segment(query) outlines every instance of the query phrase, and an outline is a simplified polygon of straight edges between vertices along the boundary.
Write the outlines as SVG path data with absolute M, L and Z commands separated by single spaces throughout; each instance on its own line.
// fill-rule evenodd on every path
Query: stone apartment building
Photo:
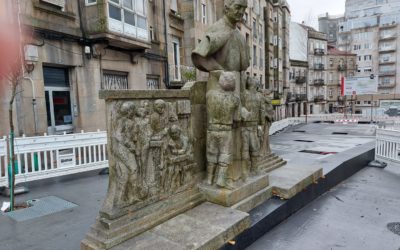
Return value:
M 286 103 L 288 104 L 288 117 L 295 117 L 307 114 L 307 101 L 308 57 L 308 31 L 300 24 L 291 21 L 290 26 L 290 51 L 289 55 L 290 59 L 289 82 L 289 91 L 287 97 Z
M 15 10 L 21 18 L 21 26 L 26 29 L 32 38 L 30 43 L 25 46 L 25 78 L 22 83 L 15 106 L 17 135 L 53 134 L 101 130 L 105 129 L 104 101 L 97 98 L 100 89 L 150 89 L 181 88 L 186 81 L 206 79 L 207 75 L 194 69 L 191 60 L 191 52 L 203 36 L 208 26 L 223 15 L 223 1 L 209 0 L 171 0 L 167 1 L 157 0 L 78 0 L 74 1 L 56 0 L 37 0 L 19 1 L 5 0 L 11 14 Z M 270 20 L 264 15 L 267 4 L 265 0 L 249 1 L 249 7 L 246 11 L 245 22 L 238 27 L 246 37 L 251 51 L 252 61 L 248 73 L 260 79 L 261 83 L 266 86 L 267 66 L 265 33 Z M 0 134 L 7 134 L 8 130 L 7 119 L 0 121 Z M 0 114 L 7 117 L 7 104 L 1 101 Z M 7 100 L 7 93 L 3 91 L 0 95 L 2 101 Z M 282 9 L 279 4 L 274 3 L 274 8 Z M 282 72 L 280 84 L 282 90 L 283 76 Z M 31 103 L 35 98 L 35 106 Z
M 351 99 L 352 97 L 348 100 L 344 97 L 341 96 L 341 85 L 343 77 L 351 77 L 355 75 L 356 71 L 356 65 L 357 55 L 342 51 L 339 50 L 332 46 L 328 46 L 327 61 L 327 80 L 326 84 L 327 88 L 327 92 L 326 99 L 329 113 L 344 113 L 346 108 L 354 106 L 355 102 Z
M 326 98 L 327 92 L 326 84 L 327 78 L 326 72 L 327 58 L 327 36 L 325 33 L 319 32 L 312 28 L 304 25 L 302 26 L 307 30 L 308 34 L 308 63 L 309 67 L 308 76 L 308 84 L 307 88 L 308 98 L 308 102 L 309 104 L 307 108 L 309 114 L 318 114 L 327 112 Z
M 273 98 L 272 103 L 274 107 L 276 120 L 284 119 L 287 115 L 287 107 L 286 100 L 289 84 L 289 69 L 290 65 L 289 60 L 289 44 L 290 22 L 290 8 L 288 4 L 285 0 L 268 0 L 266 3 L 265 13 L 266 27 L 265 25 L 266 38 L 265 53 L 266 67 L 265 71 L 267 80 L 266 85 L 266 89 L 268 89 L 272 92 Z
M 356 103 L 355 112 L 367 115 L 371 114 L 371 109 L 379 109 L 381 102 L 385 100 L 394 100 L 399 98 L 395 96 L 400 90 L 400 74 L 397 61 L 400 59 L 400 39 L 397 38 L 400 33 L 400 18 L 398 13 L 400 12 L 400 0 L 363 1 L 357 0 L 346 0 L 346 11 L 344 20 L 339 25 L 338 49 L 352 53 L 357 54 L 357 66 L 356 77 L 367 77 L 371 75 L 378 76 L 378 93 L 371 95 L 356 95 Z

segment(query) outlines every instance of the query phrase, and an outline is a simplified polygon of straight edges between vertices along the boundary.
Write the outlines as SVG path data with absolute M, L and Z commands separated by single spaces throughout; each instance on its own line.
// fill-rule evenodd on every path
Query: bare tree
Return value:
M 15 201 L 14 198 L 15 176 L 15 153 L 14 138 L 15 132 L 13 118 L 13 112 L 14 102 L 17 94 L 17 90 L 23 76 L 22 42 L 20 29 L 17 20 L 8 20 L 4 18 L 0 18 L 0 52 L 1 56 L 0 63 L 0 83 L 8 84 L 10 88 L 9 103 L 8 113 L 10 134 L 9 139 L 9 146 L 8 157 L 10 169 L 9 179 L 10 195 L 10 211 L 14 210 Z

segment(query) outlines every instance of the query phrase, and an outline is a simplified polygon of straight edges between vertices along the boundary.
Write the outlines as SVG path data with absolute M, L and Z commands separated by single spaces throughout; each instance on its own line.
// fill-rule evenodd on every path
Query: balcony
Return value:
M 392 88 L 396 87 L 396 84 L 394 83 L 379 83 L 378 86 L 379 89 Z
M 102 41 L 109 46 L 131 51 L 144 52 L 144 50 L 151 48 L 150 34 L 148 26 L 148 18 L 144 7 L 139 7 L 134 10 L 123 5 L 118 4 L 113 1 L 98 1 L 98 4 L 85 7 L 86 14 L 84 21 L 86 23 L 88 38 L 98 41 Z
M 296 94 L 296 102 L 306 101 L 307 99 L 307 95 L 305 94 Z
M 294 79 L 296 80 L 296 84 L 302 84 L 306 83 L 307 80 L 305 76 L 298 76 Z
M 390 34 L 381 34 L 379 38 L 381 40 L 388 40 L 395 39 L 397 38 L 397 34 L 396 33 L 392 33 Z
M 181 87 L 187 82 L 196 80 L 196 69 L 193 67 L 181 65 L 170 65 L 170 72 L 169 70 L 171 82 L 170 83 L 170 87 L 175 88 L 179 88 Z
M 317 86 L 324 86 L 325 84 L 325 80 L 323 79 L 315 79 L 314 82 L 314 84 L 312 85 Z
M 390 46 L 388 47 L 379 47 L 379 52 L 382 53 L 395 52 L 396 50 L 396 46 Z
M 347 66 L 345 65 L 338 65 L 337 70 L 338 68 L 338 71 L 342 72 L 347 70 Z
M 314 102 L 324 102 L 325 100 L 325 96 L 323 95 L 317 95 L 315 96 L 314 97 Z
M 327 83 L 328 86 L 341 86 L 341 81 L 339 80 L 329 80 Z
M 396 60 L 391 58 L 384 58 L 386 59 L 381 59 L 379 60 L 379 64 L 383 65 L 388 64 L 395 64 L 396 62 Z
M 386 71 L 379 71 L 379 76 L 391 76 L 396 75 L 396 70 L 390 70 Z
M 287 97 L 286 102 L 288 103 L 297 101 L 296 100 L 296 95 L 293 93 L 289 92 L 287 93 Z
M 339 96 L 338 95 L 337 100 L 339 104 L 343 104 L 345 101 L 345 96 Z
M 324 55 L 325 54 L 325 50 L 323 49 L 318 48 L 314 49 L 314 54 L 317 55 Z
M 320 63 L 316 63 L 315 65 L 314 63 L 314 70 L 325 70 L 324 64 Z

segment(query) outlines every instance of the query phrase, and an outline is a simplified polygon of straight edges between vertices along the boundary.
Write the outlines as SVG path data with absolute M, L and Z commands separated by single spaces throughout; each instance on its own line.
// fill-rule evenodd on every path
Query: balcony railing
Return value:
M 379 47 L 379 52 L 389 52 L 396 51 L 396 46 L 392 46 L 388 47 Z
M 325 80 L 323 79 L 315 79 L 314 82 L 314 86 L 321 86 L 325 85 Z
M 314 70 L 324 70 L 325 69 L 324 64 L 320 63 L 316 63 L 315 65 L 314 63 Z
M 394 83 L 379 83 L 378 86 L 378 88 L 382 88 L 380 89 L 387 88 L 392 88 L 396 87 L 396 84 Z
M 347 66 L 345 65 L 338 65 L 338 69 L 337 67 L 338 71 L 346 71 L 347 70 Z
M 382 76 L 396 75 L 396 70 L 390 70 L 386 71 L 379 71 L 379 75 Z
M 288 94 L 287 92 L 287 97 L 286 101 L 287 103 L 291 102 L 295 102 L 296 101 L 296 97 L 294 93 L 289 92 Z
M 314 102 L 321 102 L 325 101 L 325 96 L 323 95 L 317 95 L 315 96 L 314 97 Z
M 339 80 L 329 80 L 328 82 L 327 80 L 327 85 L 332 86 L 341 86 L 341 81 Z
M 397 38 L 397 34 L 396 33 L 392 33 L 390 34 L 381 34 L 380 36 L 380 40 L 384 40 L 395 39 Z
M 392 64 L 396 63 L 396 60 L 387 58 L 388 59 L 381 59 L 379 60 L 379 64 Z
M 296 80 L 296 84 L 302 84 L 306 83 L 306 79 L 307 80 L 305 76 L 299 76 L 295 78 Z
M 307 95 L 305 94 L 296 94 L 296 102 L 306 101 L 307 99 Z
M 317 55 L 324 55 L 325 54 L 325 50 L 323 49 L 318 48 L 314 49 L 314 54 Z

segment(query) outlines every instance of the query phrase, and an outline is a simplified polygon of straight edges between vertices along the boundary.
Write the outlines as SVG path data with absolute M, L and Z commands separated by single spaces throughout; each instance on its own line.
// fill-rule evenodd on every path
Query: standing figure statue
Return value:
M 235 74 L 231 72 L 222 72 L 219 82 L 221 90 L 212 90 L 208 92 L 206 96 L 208 120 L 207 129 L 207 184 L 211 185 L 215 183 L 220 187 L 231 189 L 233 184 L 232 180 L 228 176 L 228 168 L 233 164 L 233 136 L 232 129 L 234 120 L 239 121 L 240 118 L 238 110 L 240 102 L 239 96 L 234 93 L 235 87 Z
M 215 88 L 218 88 L 218 83 L 219 77 L 222 71 L 226 71 L 237 72 L 236 82 L 241 84 L 240 73 L 246 71 L 250 64 L 249 48 L 244 37 L 240 32 L 236 25 L 243 19 L 243 16 L 247 7 L 247 0 L 224 0 L 224 17 L 217 21 L 217 22 L 210 26 L 200 43 L 192 53 L 192 60 L 195 66 L 200 70 L 206 72 L 210 72 L 210 76 L 208 84 L 208 90 Z M 239 92 L 243 88 L 236 85 L 236 92 Z
M 273 121 L 274 112 L 270 97 L 266 91 L 260 93 L 263 99 L 263 116 L 264 122 L 262 127 L 261 148 L 261 156 L 265 157 L 270 155 L 272 151 L 271 150 L 270 146 L 269 131 Z
M 252 77 L 248 77 L 246 85 L 246 89 L 241 93 L 241 100 L 243 109 L 245 114 L 242 114 L 242 128 L 241 132 L 242 144 L 242 179 L 245 181 L 248 176 L 249 170 L 254 173 L 254 172 L 258 172 L 257 165 L 260 155 L 260 141 L 258 129 L 259 125 L 263 125 L 263 113 L 264 107 L 263 99 L 260 94 L 257 90 L 258 84 L 258 80 Z

